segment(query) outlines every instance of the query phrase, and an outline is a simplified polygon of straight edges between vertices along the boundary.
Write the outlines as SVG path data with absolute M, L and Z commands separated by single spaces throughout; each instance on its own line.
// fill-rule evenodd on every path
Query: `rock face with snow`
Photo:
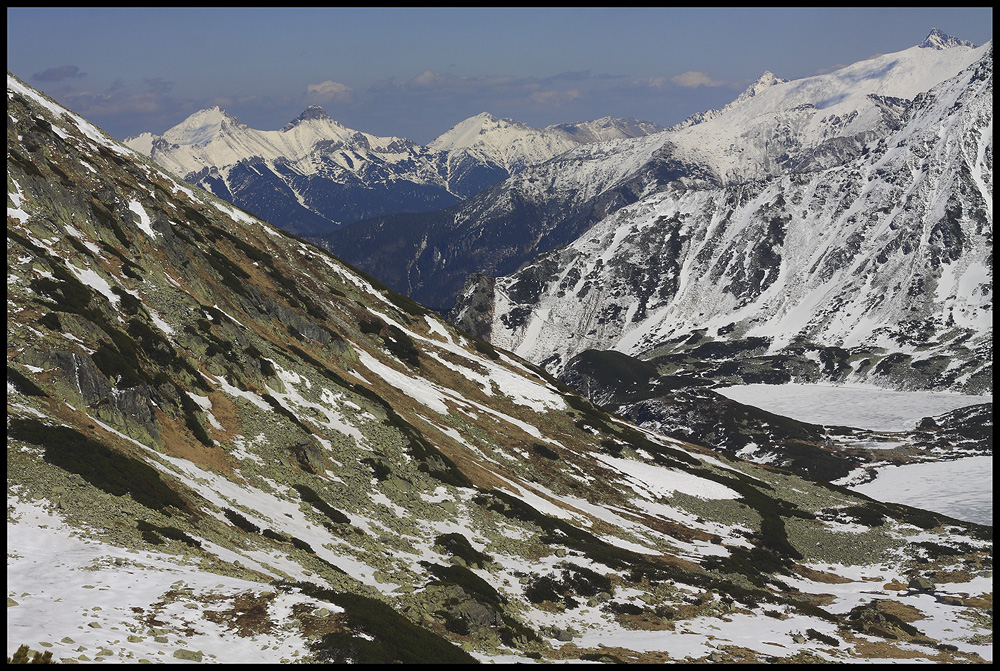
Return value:
M 578 145 L 620 138 L 645 136 L 664 130 L 663 126 L 630 118 L 605 117 L 594 121 L 559 124 L 537 129 L 511 119 L 498 119 L 487 112 L 465 120 L 431 142 L 428 147 L 435 150 L 450 152 L 453 157 L 468 161 L 499 164 L 511 175 L 532 165 L 541 163 Z
M 540 129 L 483 114 L 464 121 L 425 147 L 399 137 L 380 137 L 346 128 L 319 106 L 311 106 L 279 131 L 262 131 L 249 128 L 218 107 L 199 111 L 159 136 L 147 132 L 125 140 L 125 144 L 141 152 L 175 174 L 287 230 L 303 235 L 320 235 L 356 221 L 389 213 L 433 211 L 451 206 L 531 164 L 545 160 L 576 145 L 605 137 L 651 132 L 660 128 L 643 121 L 606 119 L 568 126 L 564 129 Z
M 424 303 L 444 310 L 451 307 L 470 273 L 483 273 L 496 276 L 513 272 L 540 252 L 568 244 L 606 215 L 657 189 L 657 184 L 708 175 L 696 165 L 683 163 L 672 158 L 661 134 L 578 146 L 541 164 L 529 168 L 455 206 L 439 212 L 379 217 L 338 230 L 320 241 L 324 247 L 362 269 L 383 279 L 388 285 Z
M 315 105 L 278 131 L 259 131 L 246 126 L 219 108 L 199 111 L 158 137 L 147 132 L 124 142 L 180 177 L 297 234 L 323 233 L 343 224 L 384 213 L 387 206 L 401 212 L 433 210 L 448 206 L 507 176 L 496 164 L 484 163 L 472 167 L 461 160 L 449 170 L 445 156 L 400 137 L 380 137 L 346 128 Z
M 901 656 L 928 661 L 981 661 L 990 609 L 991 530 L 906 506 L 885 504 L 776 469 L 722 457 L 694 442 L 658 436 L 602 411 L 533 365 L 457 330 L 423 307 L 319 249 L 171 175 L 8 74 L 7 654 L 22 644 L 52 652 L 55 661 L 141 661 L 438 663 L 479 661 L 844 661 Z M 189 137 L 208 137 L 231 121 L 209 114 Z
M 540 256 L 515 273 L 465 288 L 475 306 L 460 302 L 454 318 L 476 333 L 558 373 L 581 351 L 609 349 L 661 363 L 670 373 L 695 372 L 733 381 L 844 380 L 872 382 L 899 388 L 952 389 L 975 393 L 992 390 L 992 49 L 944 41 L 948 50 L 919 47 L 856 64 L 835 73 L 796 82 L 774 82 L 717 115 L 668 134 L 674 154 L 703 165 L 712 177 L 700 185 L 674 183 L 608 216 L 565 247 Z M 948 76 L 923 91 L 917 85 Z
M 451 307 L 469 274 L 508 275 L 540 254 L 570 244 L 612 212 L 665 190 L 690 194 L 722 188 L 741 189 L 745 197 L 772 180 L 842 166 L 861 157 L 899 127 L 910 101 L 978 61 L 987 49 L 958 44 L 946 49 L 919 47 L 863 61 L 828 74 L 789 82 L 766 73 L 726 108 L 697 115 L 669 130 L 646 136 L 582 145 L 522 172 L 448 210 L 437 213 L 379 218 L 336 233 L 325 241 L 328 248 L 363 269 L 384 279 L 390 286 L 433 306 Z

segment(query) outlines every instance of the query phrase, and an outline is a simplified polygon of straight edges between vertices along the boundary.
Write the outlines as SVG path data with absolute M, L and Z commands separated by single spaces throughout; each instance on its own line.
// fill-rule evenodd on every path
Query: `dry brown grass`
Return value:
M 218 446 L 208 447 L 194 440 L 187 429 L 161 411 L 157 410 L 155 416 L 161 428 L 161 433 L 164 444 L 164 453 L 169 456 L 182 458 L 211 471 L 220 473 L 230 478 L 234 477 L 233 469 L 224 450 Z
M 875 603 L 879 611 L 897 617 L 898 619 L 908 623 L 924 618 L 924 614 L 918 609 L 912 606 L 892 600 L 880 600 Z
M 840 584 L 853 582 L 853 580 L 845 577 L 830 573 L 813 569 L 797 564 L 794 571 L 804 578 L 817 582 L 828 584 Z
M 259 594 L 248 591 L 233 597 L 231 607 L 225 610 L 203 610 L 203 618 L 222 625 L 239 636 L 244 637 L 256 636 L 270 633 L 275 629 L 275 624 L 271 619 L 269 613 L 269 605 L 276 595 L 271 592 Z

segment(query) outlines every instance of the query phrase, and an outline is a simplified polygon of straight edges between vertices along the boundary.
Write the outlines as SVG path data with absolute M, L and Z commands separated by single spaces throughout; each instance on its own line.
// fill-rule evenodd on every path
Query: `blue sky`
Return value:
M 933 27 L 978 45 L 992 39 L 992 8 L 366 8 L 7 8 L 7 70 L 120 138 L 148 130 L 159 134 L 201 108 L 219 105 L 248 125 L 263 130 L 278 129 L 311 104 L 321 104 L 333 117 L 351 128 L 379 135 L 398 135 L 424 144 L 467 117 L 484 111 L 537 126 L 626 115 L 669 126 L 696 112 L 723 106 L 766 70 L 786 79 L 807 77 L 872 56 L 916 46 Z

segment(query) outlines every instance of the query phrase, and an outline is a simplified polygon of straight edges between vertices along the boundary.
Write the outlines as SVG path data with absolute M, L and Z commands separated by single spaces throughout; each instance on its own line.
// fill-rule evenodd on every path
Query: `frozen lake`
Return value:
M 901 503 L 944 514 L 959 519 L 992 526 L 993 497 L 992 492 L 992 456 L 977 456 L 951 461 L 892 466 L 878 470 L 876 479 L 868 483 L 849 488 L 879 501 Z
M 838 425 L 882 431 L 910 431 L 921 418 L 936 415 L 965 406 L 992 402 L 992 395 L 967 395 L 945 392 L 904 392 L 859 385 L 795 384 L 777 385 L 753 384 L 714 389 L 719 393 L 735 401 L 798 420 L 823 425 Z
M 792 384 L 782 385 L 756 384 L 715 389 L 721 394 L 733 400 L 802 421 L 826 425 L 841 425 L 880 431 L 911 430 L 922 417 L 936 415 L 965 406 L 992 402 L 992 395 L 975 396 L 937 392 L 902 392 L 855 385 Z M 917 464 L 879 469 L 876 479 L 871 482 L 850 488 L 880 501 L 906 504 L 980 524 L 992 525 L 993 496 L 992 483 L 992 456 L 978 456 L 951 461 Z

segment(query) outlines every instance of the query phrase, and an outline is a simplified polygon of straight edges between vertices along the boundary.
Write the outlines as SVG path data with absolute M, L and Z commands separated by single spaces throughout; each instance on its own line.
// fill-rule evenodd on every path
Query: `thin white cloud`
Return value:
M 307 86 L 306 93 L 307 98 L 314 101 L 331 102 L 348 102 L 353 99 L 353 89 L 347 85 L 329 80 L 316 84 L 311 84 Z
M 689 71 L 673 77 L 669 80 L 677 86 L 688 88 L 696 88 L 701 86 L 708 87 L 717 87 L 726 85 L 728 83 L 724 81 L 713 80 L 708 74 L 703 72 Z

